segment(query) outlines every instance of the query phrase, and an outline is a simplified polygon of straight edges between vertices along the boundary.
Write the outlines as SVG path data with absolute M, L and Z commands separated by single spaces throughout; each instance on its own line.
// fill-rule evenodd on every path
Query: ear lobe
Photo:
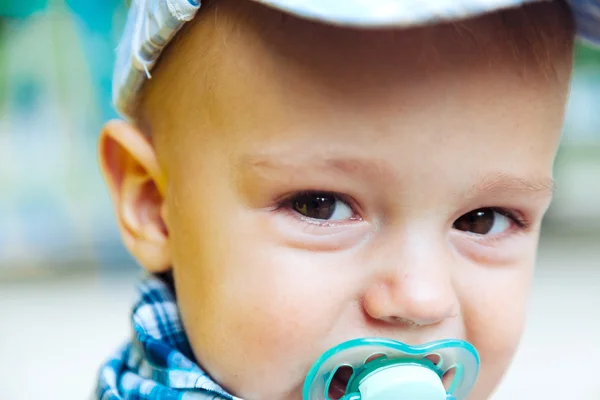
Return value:
M 153 148 L 147 138 L 135 127 L 125 122 L 113 121 L 105 126 L 101 134 L 99 144 L 99 156 L 102 172 L 110 193 L 117 216 L 119 228 L 124 243 L 130 252 L 144 268 L 153 273 L 165 272 L 171 268 L 171 258 L 168 243 L 168 233 L 162 212 L 165 208 L 163 195 L 164 179 Z

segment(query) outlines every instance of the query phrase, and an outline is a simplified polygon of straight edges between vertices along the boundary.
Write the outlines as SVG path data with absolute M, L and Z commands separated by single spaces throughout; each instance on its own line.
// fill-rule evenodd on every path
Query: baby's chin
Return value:
M 501 381 L 507 369 L 508 366 L 502 362 L 498 364 L 495 364 L 491 370 L 482 365 L 478 379 L 471 393 L 468 398 L 468 400 L 488 400 Z
M 302 390 L 303 384 L 297 385 L 293 385 L 292 388 L 285 389 L 283 386 L 289 386 L 280 381 L 280 384 L 275 384 L 276 378 L 271 381 L 272 385 L 264 386 L 252 392 L 247 392 L 236 394 L 239 398 L 246 400 L 280 399 L 283 400 L 303 400 Z
M 259 374 L 244 374 L 245 376 L 238 375 L 234 370 L 224 374 L 216 374 L 212 373 L 210 368 L 206 369 L 225 390 L 238 398 L 245 400 L 263 400 L 267 399 L 290 400 L 303 400 L 303 389 L 305 377 L 304 373 L 290 374 L 289 365 L 277 368 L 273 367 L 269 368 L 268 373 L 263 367 L 263 371 Z M 241 367 L 239 368 L 252 369 L 251 367 Z

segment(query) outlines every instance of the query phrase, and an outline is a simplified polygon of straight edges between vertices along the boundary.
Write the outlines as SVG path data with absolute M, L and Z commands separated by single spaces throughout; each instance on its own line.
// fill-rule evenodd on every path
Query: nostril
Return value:
M 421 325 L 409 319 L 404 318 L 395 316 L 391 316 L 384 319 L 391 323 L 392 323 L 405 326 L 408 327 L 417 327 L 421 326 Z

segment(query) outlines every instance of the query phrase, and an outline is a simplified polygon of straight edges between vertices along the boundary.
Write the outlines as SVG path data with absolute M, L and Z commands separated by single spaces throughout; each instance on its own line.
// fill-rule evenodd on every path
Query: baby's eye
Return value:
M 513 221 L 511 217 L 500 211 L 490 208 L 482 208 L 470 212 L 458 218 L 453 224 L 453 228 L 461 231 L 468 232 L 480 235 L 499 234 L 504 232 L 511 228 Z
M 353 211 L 351 207 L 340 199 L 335 194 L 323 192 L 308 192 L 297 195 L 291 199 L 291 209 L 305 217 L 318 220 L 339 221 L 351 219 L 353 216 Z

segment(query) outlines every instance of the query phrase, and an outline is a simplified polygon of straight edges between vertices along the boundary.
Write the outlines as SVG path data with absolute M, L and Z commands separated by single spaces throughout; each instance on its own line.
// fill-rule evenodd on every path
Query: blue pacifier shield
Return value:
M 479 370 L 479 357 L 474 347 L 468 343 L 460 340 L 445 340 L 433 342 L 418 346 L 410 346 L 393 340 L 372 338 L 350 340 L 325 352 L 310 370 L 304 383 L 303 400 L 434 400 L 465 399 L 474 386 Z M 346 386 L 345 395 L 331 399 L 330 391 L 336 372 L 341 368 L 351 368 L 352 372 Z M 446 386 L 442 380 L 446 376 Z

